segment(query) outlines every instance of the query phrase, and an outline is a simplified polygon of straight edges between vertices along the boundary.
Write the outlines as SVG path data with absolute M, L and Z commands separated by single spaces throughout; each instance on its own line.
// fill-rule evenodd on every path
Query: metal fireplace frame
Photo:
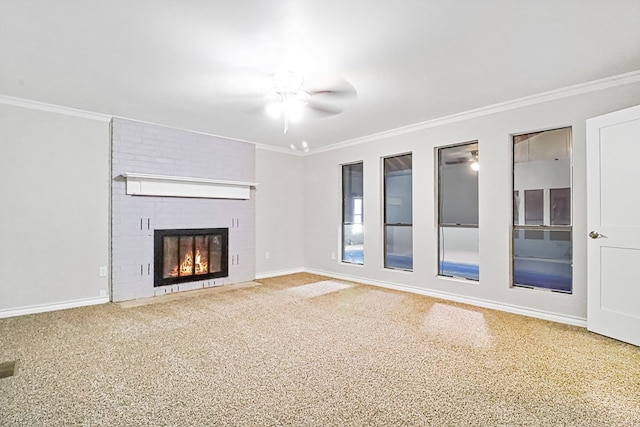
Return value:
M 170 285 L 180 283 L 200 281 L 215 278 L 228 277 L 228 228 L 201 228 L 197 229 L 166 229 L 154 231 L 154 287 Z M 221 271 L 203 274 L 193 274 L 186 276 L 182 276 L 166 278 L 163 277 L 163 237 L 197 236 L 202 236 L 204 235 L 220 235 L 222 238 Z M 193 239 L 193 255 L 195 252 L 195 239 Z

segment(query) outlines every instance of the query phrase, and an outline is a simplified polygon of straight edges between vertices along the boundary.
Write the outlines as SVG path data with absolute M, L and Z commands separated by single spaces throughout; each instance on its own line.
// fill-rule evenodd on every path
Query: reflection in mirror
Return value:
M 571 128 L 564 128 L 519 135 L 513 137 L 513 269 L 513 285 L 518 286 L 544 288 L 567 293 L 572 293 L 571 165 Z

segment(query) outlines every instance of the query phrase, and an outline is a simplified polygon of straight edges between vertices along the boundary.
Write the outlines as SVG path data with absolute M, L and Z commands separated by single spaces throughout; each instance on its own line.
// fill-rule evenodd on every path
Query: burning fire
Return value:
M 191 251 L 185 255 L 184 260 L 180 265 L 176 265 L 173 269 L 170 276 L 173 277 L 190 275 L 195 274 L 201 274 L 207 273 L 208 269 L 208 265 L 207 261 L 202 260 L 200 250 L 196 251 L 195 262 L 194 262 Z M 195 267 L 195 273 L 194 272 L 194 265 Z M 179 275 L 178 272 L 178 267 L 179 269 Z

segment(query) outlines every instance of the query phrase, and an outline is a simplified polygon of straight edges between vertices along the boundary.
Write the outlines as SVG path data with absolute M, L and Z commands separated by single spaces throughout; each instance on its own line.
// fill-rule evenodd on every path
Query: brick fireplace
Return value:
M 119 301 L 148 297 L 166 293 L 249 281 L 255 279 L 255 185 L 255 146 L 249 143 L 123 119 L 114 118 L 112 124 L 111 236 L 112 246 L 112 301 Z M 155 260 L 158 235 L 171 236 L 167 230 L 183 230 L 172 235 L 179 237 L 184 230 L 193 231 L 192 238 L 167 239 L 167 245 L 178 244 L 176 259 L 181 256 L 179 264 L 184 263 L 183 272 L 168 280 L 157 280 L 158 271 L 166 268 Z M 208 250 L 222 242 L 224 233 L 226 248 L 225 260 L 207 251 L 206 272 L 203 271 L 204 252 L 202 245 L 206 244 Z M 197 249 L 201 249 L 198 274 L 187 275 L 189 264 L 194 265 Z M 186 260 L 190 247 L 192 260 Z

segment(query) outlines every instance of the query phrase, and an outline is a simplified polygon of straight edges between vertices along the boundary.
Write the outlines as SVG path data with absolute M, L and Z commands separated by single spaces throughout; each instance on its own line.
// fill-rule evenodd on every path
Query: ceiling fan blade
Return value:
M 330 116 L 340 114 L 343 110 L 340 108 L 320 102 L 316 100 L 309 100 L 307 105 L 311 110 L 319 115 L 324 116 Z
M 312 96 L 321 96 L 326 95 L 334 97 L 357 97 L 357 92 L 354 86 L 344 78 L 333 78 L 333 79 L 313 81 L 315 82 L 306 86 L 305 91 Z
M 449 165 L 457 164 L 466 163 L 470 161 L 470 159 L 465 157 L 462 158 L 458 157 L 459 158 L 454 158 L 446 159 L 444 162 L 444 164 Z
M 313 96 L 320 95 L 324 95 L 347 98 L 348 97 L 354 97 L 358 95 L 355 91 L 343 90 L 325 89 L 321 89 L 323 90 L 318 90 L 308 91 L 309 95 Z

